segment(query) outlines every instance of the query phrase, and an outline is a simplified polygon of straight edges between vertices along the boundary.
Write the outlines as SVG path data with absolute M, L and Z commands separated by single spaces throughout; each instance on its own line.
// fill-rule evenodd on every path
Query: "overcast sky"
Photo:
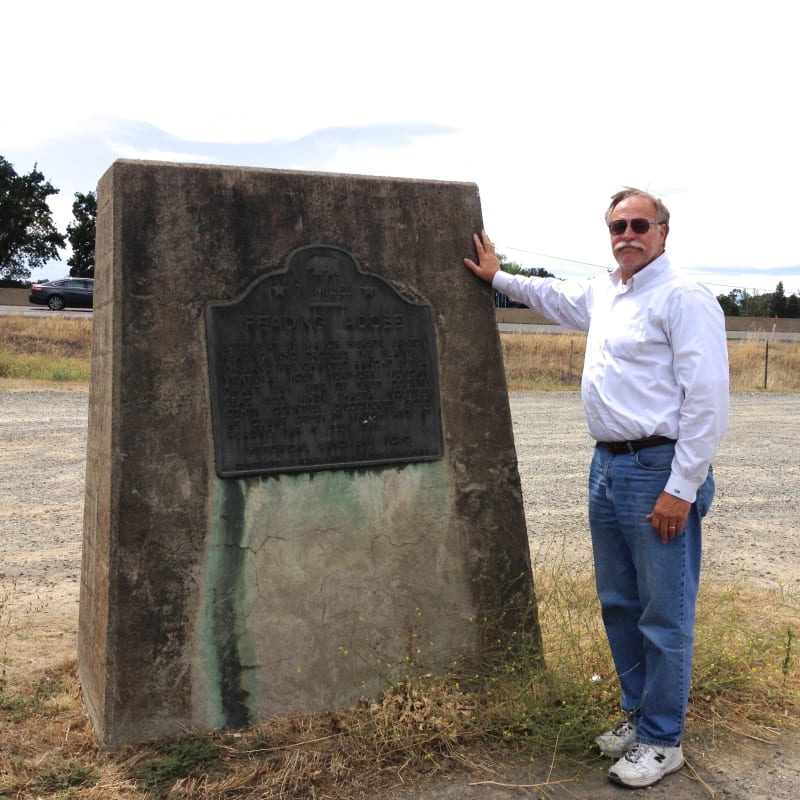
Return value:
M 560 277 L 596 275 L 613 264 L 602 216 L 613 191 L 630 184 L 660 195 L 673 214 L 668 250 L 673 261 L 723 294 L 737 287 L 771 292 L 782 279 L 787 293 L 800 292 L 800 278 L 797 29 L 791 3 L 700 0 L 658 3 L 552 0 L 548 2 L 451 0 L 222 2 L 80 0 L 5 4 L 0 64 L 3 86 L 0 150 L 20 174 L 37 165 L 61 192 L 50 204 L 62 231 L 70 220 L 74 193 L 90 191 L 116 158 L 138 158 L 477 182 L 486 225 L 501 252 L 526 267 L 544 267 Z M 57 277 L 69 271 L 63 262 L 32 277 Z

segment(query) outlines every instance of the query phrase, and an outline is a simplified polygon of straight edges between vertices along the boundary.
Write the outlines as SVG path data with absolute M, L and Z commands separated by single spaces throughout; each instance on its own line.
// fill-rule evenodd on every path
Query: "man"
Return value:
M 625 720 L 595 740 L 604 755 L 618 759 L 607 774 L 614 782 L 642 788 L 681 768 L 684 762 L 681 744 L 690 684 L 695 609 L 701 558 L 701 522 L 715 494 L 711 462 L 728 424 L 728 367 L 724 317 L 714 294 L 673 269 L 664 248 L 669 229 L 669 212 L 658 198 L 630 187 L 615 194 L 605 215 L 617 269 L 610 275 L 578 282 L 504 274 L 486 232 L 474 237 L 478 260 L 464 259 L 467 268 L 498 291 L 524 303 L 562 325 L 588 331 L 582 385 L 582 398 L 589 431 L 596 443 L 589 476 L 589 512 L 598 598 L 620 686 Z

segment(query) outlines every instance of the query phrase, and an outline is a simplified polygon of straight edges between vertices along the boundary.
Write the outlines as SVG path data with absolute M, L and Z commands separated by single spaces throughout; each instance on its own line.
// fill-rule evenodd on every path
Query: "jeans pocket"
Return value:
M 652 471 L 670 471 L 674 453 L 674 446 L 662 445 L 654 447 L 641 449 L 635 453 L 635 460 L 638 466 L 644 469 Z
M 710 508 L 715 495 L 715 482 L 713 472 L 713 467 L 709 466 L 707 477 L 703 484 L 699 487 L 695 503 L 698 511 L 701 517 L 705 516 Z

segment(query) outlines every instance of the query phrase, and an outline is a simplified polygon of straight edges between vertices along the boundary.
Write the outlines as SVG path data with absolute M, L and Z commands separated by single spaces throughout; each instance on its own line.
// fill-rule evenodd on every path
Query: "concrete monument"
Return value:
M 86 706 L 102 744 L 108 748 L 182 732 L 249 725 L 269 715 L 342 706 L 373 693 L 415 664 L 427 670 L 443 670 L 454 658 L 474 658 L 512 630 L 539 643 L 529 553 L 506 390 L 490 290 L 459 272 L 482 221 L 475 185 L 316 173 L 119 161 L 104 174 L 98 189 L 97 257 L 79 637 L 79 670 Z

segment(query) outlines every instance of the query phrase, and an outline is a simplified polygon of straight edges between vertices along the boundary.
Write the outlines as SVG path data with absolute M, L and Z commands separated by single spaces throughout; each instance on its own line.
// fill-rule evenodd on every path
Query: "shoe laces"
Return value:
M 614 736 L 622 737 L 635 727 L 630 722 L 626 721 L 622 721 L 613 728 L 611 732 Z
M 637 763 L 645 758 L 650 749 L 652 749 L 651 746 L 640 742 L 635 742 L 627 752 L 625 756 L 626 760 L 632 763 Z

